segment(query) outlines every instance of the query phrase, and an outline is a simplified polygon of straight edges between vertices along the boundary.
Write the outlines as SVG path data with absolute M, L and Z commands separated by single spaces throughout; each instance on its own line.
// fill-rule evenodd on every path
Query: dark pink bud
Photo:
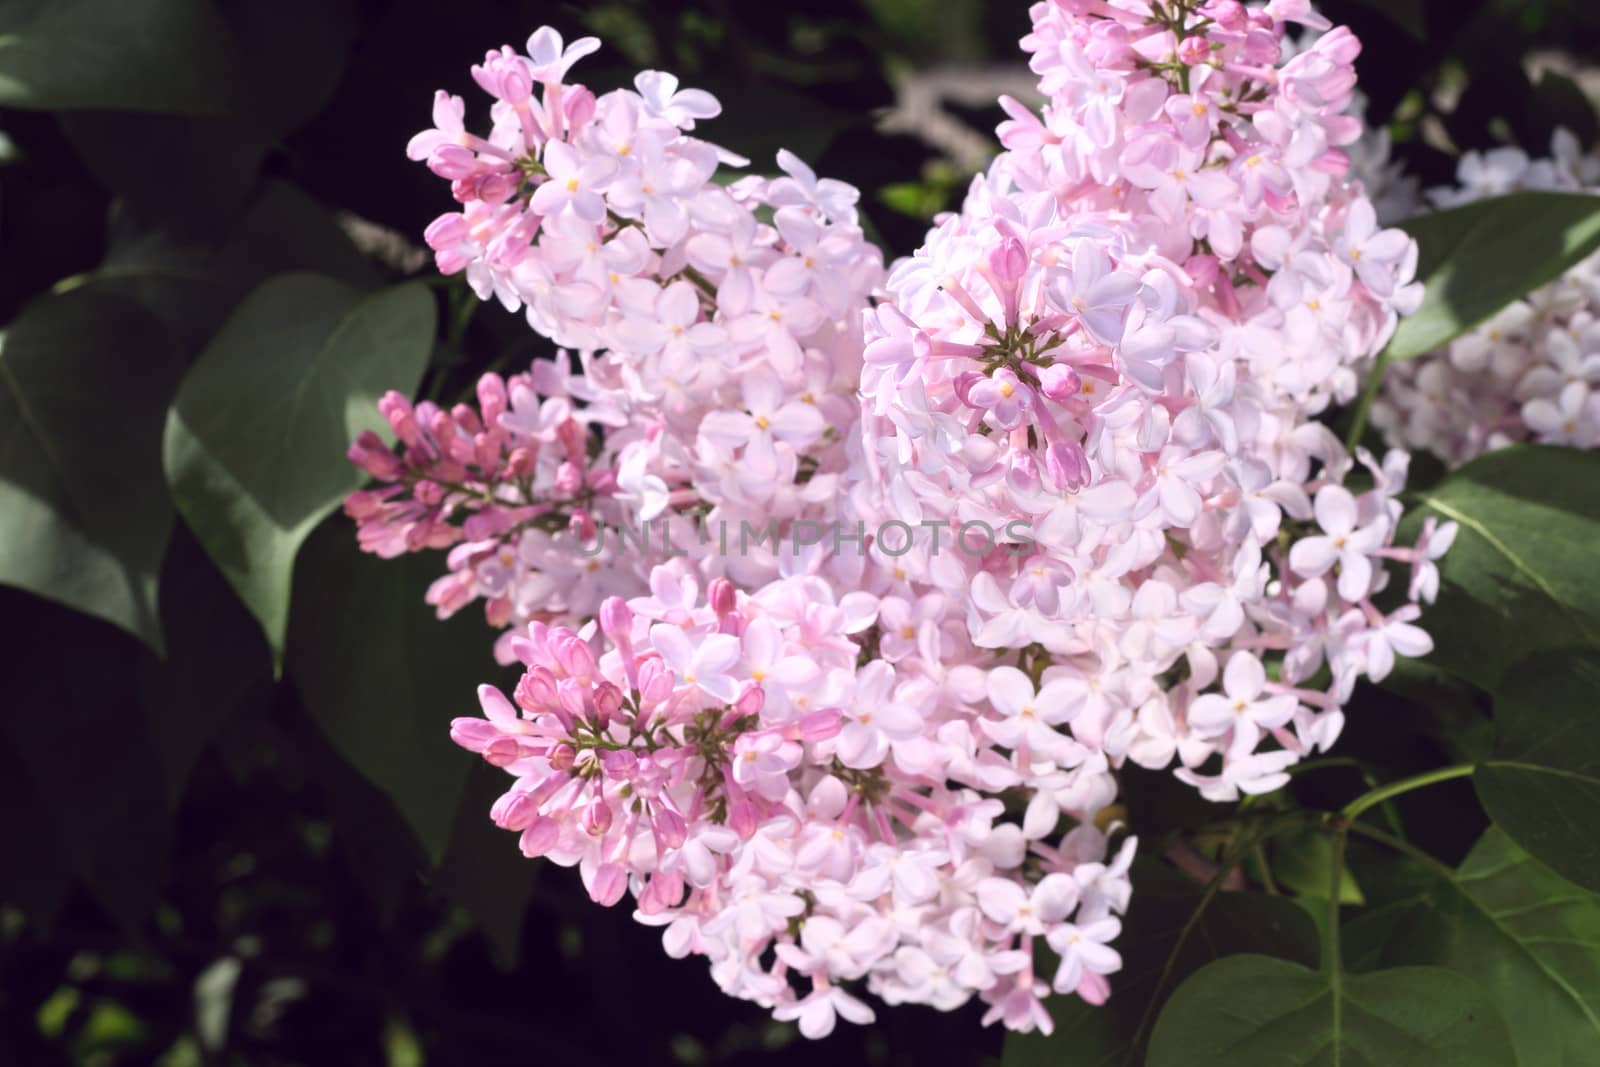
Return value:
M 737 699 L 734 705 L 734 710 L 739 717 L 758 715 L 765 703 L 765 692 L 757 683 L 750 683 Z
M 523 832 L 519 842 L 522 853 L 529 858 L 541 857 L 557 844 L 560 834 L 560 826 L 555 820 L 547 816 L 539 816 Z
M 581 817 L 581 823 L 585 831 L 594 836 L 602 836 L 611 828 L 613 821 L 613 813 L 611 807 L 602 799 L 597 799 L 584 808 Z
M 514 790 L 503 795 L 496 801 L 491 810 L 491 819 L 502 829 L 521 831 L 529 827 L 538 816 L 537 806 L 531 803 L 526 793 L 519 790 Z
M 686 824 L 681 815 L 670 809 L 663 808 L 656 812 L 652 825 L 659 848 L 679 848 L 686 840 Z
M 605 599 L 600 606 L 599 618 L 601 629 L 619 649 L 630 648 L 634 616 L 626 601 L 619 597 L 613 596 Z
M 476 392 L 484 423 L 490 426 L 497 425 L 500 416 L 507 410 L 507 392 L 504 380 L 498 374 L 486 373 L 477 381 Z
M 530 712 L 536 713 L 548 710 L 557 702 L 556 680 L 549 670 L 542 666 L 534 666 L 527 670 L 519 681 L 514 692 L 514 699 L 521 708 Z
M 742 790 L 735 788 L 729 788 L 727 825 L 735 831 L 742 838 L 747 839 L 754 834 L 759 825 L 759 814 L 747 794 Z
M 615 905 L 622 897 L 627 887 L 627 875 L 625 869 L 618 863 L 604 863 L 596 870 L 589 890 L 592 901 L 607 907 Z
M 1073 368 L 1064 364 L 1052 364 L 1039 371 L 1041 391 L 1045 397 L 1058 403 L 1066 403 L 1079 396 L 1082 384 L 1079 376 Z
M 1087 458 L 1081 447 L 1075 443 L 1055 442 L 1046 449 L 1046 468 L 1054 485 L 1063 489 L 1076 489 L 1088 483 L 1091 473 Z
M 569 460 L 561 463 L 557 470 L 554 480 L 554 488 L 560 494 L 569 496 L 574 495 L 582 489 L 584 484 L 583 469 L 577 464 Z
M 1196 66 L 1205 62 L 1209 55 L 1210 48 L 1209 41 L 1203 36 L 1187 37 L 1179 46 L 1178 55 L 1181 62 L 1191 66 Z
M 707 588 L 709 605 L 719 619 L 731 614 L 737 610 L 737 594 L 734 586 L 727 578 L 719 577 L 711 580 Z
M 569 771 L 576 762 L 576 750 L 571 744 L 561 743 L 553 747 L 548 756 L 548 760 L 552 769 L 561 772 Z
M 569 86 L 563 101 L 563 107 L 569 128 L 575 131 L 580 130 L 589 123 L 595 114 L 597 103 L 594 93 L 583 86 Z
M 570 533 L 581 543 L 588 546 L 593 546 L 598 535 L 598 526 L 592 514 L 585 509 L 575 509 L 569 520 L 568 527 Z
M 675 681 L 673 674 L 656 655 L 641 660 L 639 672 L 639 686 L 642 698 L 646 703 L 657 704 L 667 699 L 671 694 Z
M 568 628 L 563 627 L 552 631 L 550 635 L 550 646 L 559 666 L 569 678 L 589 678 L 595 673 L 596 665 L 592 650 L 577 634 Z
M 602 718 L 603 723 L 608 723 L 611 718 L 619 712 L 623 704 L 623 695 L 621 691 L 615 684 L 608 682 L 602 682 L 595 689 L 593 698 L 596 710 Z
M 536 449 L 528 447 L 520 447 L 512 451 L 507 460 L 505 472 L 508 477 L 515 478 L 525 477 L 533 472 L 536 464 Z
M 836 736 L 842 728 L 842 711 L 837 708 L 828 708 L 809 713 L 801 718 L 798 724 L 798 728 L 801 739 L 810 742 L 819 742 Z

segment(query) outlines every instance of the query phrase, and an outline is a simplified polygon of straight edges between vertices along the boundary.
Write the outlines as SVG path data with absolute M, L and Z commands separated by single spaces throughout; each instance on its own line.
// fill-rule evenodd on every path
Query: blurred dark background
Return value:
M 473 617 L 438 625 L 420 599 L 439 558 L 385 566 L 355 557 L 350 528 L 336 515 L 310 541 L 297 572 L 287 676 L 275 682 L 263 637 L 183 525 L 175 524 L 159 575 L 168 654 L 163 661 L 128 633 L 12 587 L 0 594 L 0 1064 L 322 1065 L 527 1064 L 979 1064 L 998 1057 L 1001 1033 L 978 1027 L 981 1005 L 947 1016 L 921 1008 L 880 1010 L 876 1027 L 843 1029 L 820 1048 L 715 989 L 702 962 L 668 960 L 655 930 L 589 904 L 574 872 L 520 859 L 513 838 L 486 823 L 499 777 L 447 743 L 447 720 L 472 711 L 471 683 L 491 677 L 487 631 Z M 51 13 L 51 0 L 0 0 L 0 322 L 43 294 L 93 286 L 138 293 L 166 307 L 175 345 L 191 359 L 244 290 L 271 271 L 348 260 L 357 245 L 387 278 L 421 271 L 414 249 L 428 220 L 451 206 L 445 184 L 402 154 L 438 86 L 465 95 L 480 121 L 486 112 L 466 70 L 490 45 L 520 44 L 541 23 L 606 41 L 577 76 L 598 91 L 630 82 L 635 69 L 659 66 L 719 95 L 727 112 L 703 131 L 766 168 L 780 145 L 862 188 L 865 223 L 892 255 L 912 251 L 932 214 L 955 205 L 1000 111 L 984 100 L 1028 82 L 1015 42 L 1029 24 L 1022 0 L 858 0 L 545 3 L 496 0 L 70 0 L 83 18 L 186 34 L 200 15 L 219 17 L 239 43 L 246 93 L 193 114 L 104 110 L 103 97 L 60 111 L 4 107 L 18 33 Z M 1596 132 L 1585 64 L 1600 56 L 1600 7 L 1591 0 L 1331 0 L 1322 7 L 1366 42 L 1359 68 L 1372 122 L 1389 126 L 1397 160 L 1426 187 L 1451 180 L 1458 151 L 1516 142 L 1541 155 L 1562 124 L 1592 147 Z M 442 339 L 429 386 L 461 383 L 496 359 L 528 359 L 542 350 L 520 319 L 491 309 Z M 178 38 L 174 61 L 200 98 L 213 91 L 203 42 Z M 965 131 L 958 137 L 907 129 L 930 98 Z M 432 823 L 415 815 L 437 793 Z

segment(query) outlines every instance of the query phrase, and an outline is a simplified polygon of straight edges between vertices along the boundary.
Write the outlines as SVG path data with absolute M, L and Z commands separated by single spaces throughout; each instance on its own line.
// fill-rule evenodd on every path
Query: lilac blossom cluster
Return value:
M 1486 322 L 1436 352 L 1387 367 L 1370 419 L 1394 447 L 1433 453 L 1453 467 L 1488 451 L 1521 442 L 1600 448 L 1600 257 L 1599 253 L 1577 264 L 1555 281 L 1504 308 Z M 1522 190 L 1600 193 L 1600 158 L 1583 154 L 1575 137 L 1563 129 L 1553 136 L 1550 157 L 1535 160 L 1514 145 L 1465 154 L 1458 165 L 1457 186 L 1428 191 L 1427 202 L 1446 209 Z
M 1005 100 L 1004 153 L 914 256 L 885 269 L 857 225 L 856 191 L 781 153 L 779 178 L 716 179 L 737 156 L 689 134 L 719 106 L 660 71 L 598 98 L 566 75 L 598 43 L 537 31 L 524 54 L 501 48 L 473 72 L 494 101 L 487 137 L 466 132 L 464 103 L 443 94 L 410 153 L 449 181 L 460 207 L 427 230 L 440 265 L 577 355 L 479 383 L 477 406 L 382 401 L 398 447 L 364 435 L 351 456 L 380 483 L 348 500 L 365 548 L 384 554 L 448 547 L 449 570 L 428 595 L 442 615 L 482 599 L 502 661 L 524 668 L 513 693 L 482 687 L 482 716 L 456 720 L 453 738 L 512 776 L 492 815 L 530 855 L 577 867 L 592 898 L 661 927 L 669 954 L 705 956 L 720 987 L 818 1035 L 874 1016 L 858 993 L 950 1010 L 978 998 L 1009 1029 L 1051 1029 L 1050 991 L 1099 1003 L 1110 994 L 1135 842 L 1119 822 L 1117 768 L 1165 767 L 1219 802 L 1281 787 L 1292 763 L 1335 742 L 1353 685 L 1431 647 L 1415 622 L 1434 591 L 1448 528 L 1396 546 L 1406 455 L 1360 456 L 1370 488 L 1344 486 L 1356 464 L 1316 416 L 1353 395 L 1360 372 L 1418 299 L 1413 242 L 1376 224 L 1372 206 L 1346 177 L 1355 38 L 1337 29 L 1291 59 L 1282 45 L 1291 21 L 1327 29 L 1303 0 L 1250 9 L 1231 1 L 1059 0 L 1035 5 L 1025 46 L 1049 103 L 1041 116 Z M 780 529 L 817 522 L 878 531 L 891 522 L 911 540 L 842 554 L 794 539 L 730 556 L 697 534 L 710 524 Z M 598 529 L 654 521 L 669 533 L 649 551 L 589 550 Z M 988 552 L 940 552 L 970 524 L 1002 532 Z M 1408 569 L 1399 607 L 1376 606 L 1396 566 Z M 1048 944 L 1056 964 L 1036 974 L 1036 948 Z

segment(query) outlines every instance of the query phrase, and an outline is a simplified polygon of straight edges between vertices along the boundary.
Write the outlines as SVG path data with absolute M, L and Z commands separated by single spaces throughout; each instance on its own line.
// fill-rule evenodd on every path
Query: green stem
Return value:
M 1345 819 L 1353 820 L 1368 809 L 1393 797 L 1443 781 L 1470 775 L 1476 770 L 1474 764 L 1459 764 L 1426 772 L 1379 787 L 1355 799 L 1342 810 L 1341 814 Z
M 1387 846 L 1428 867 L 1445 878 L 1453 880 L 1455 876 L 1455 871 L 1423 850 L 1395 836 L 1365 824 L 1352 822 L 1349 826 L 1350 831 L 1361 836 Z
M 1358 446 L 1365 431 L 1370 409 L 1380 388 L 1388 362 L 1388 351 L 1386 347 L 1375 360 L 1371 374 L 1356 407 L 1346 441 L 1346 450 L 1353 451 Z
M 1349 820 L 1336 816 L 1333 823 L 1330 888 L 1328 897 L 1326 926 L 1323 932 L 1322 966 L 1328 972 L 1332 989 L 1333 1033 L 1341 1033 L 1341 997 L 1342 970 L 1340 952 L 1340 898 L 1342 886 L 1344 856 L 1350 827 Z

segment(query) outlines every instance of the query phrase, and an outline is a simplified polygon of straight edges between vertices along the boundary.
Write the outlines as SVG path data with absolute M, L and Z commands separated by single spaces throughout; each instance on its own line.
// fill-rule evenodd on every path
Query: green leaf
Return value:
M 1289 1064 L 1329 1067 L 1504 1067 L 1516 1062 L 1506 1025 L 1483 990 L 1463 976 L 1438 967 L 1406 967 L 1360 975 L 1319 973 L 1297 964 L 1264 956 L 1242 955 L 1216 961 L 1195 974 L 1174 993 L 1156 1026 L 1147 1060 L 1149 1067 L 1279 1067 Z
M 1493 755 L 1480 766 L 1473 779 L 1480 799 L 1492 818 L 1517 844 L 1566 878 L 1591 890 L 1600 890 L 1600 740 L 1594 713 L 1600 706 L 1600 651 L 1545 652 L 1518 665 L 1508 673 L 1495 701 L 1496 743 Z
M 296 274 L 277 277 L 255 290 L 234 313 L 185 378 L 169 415 L 165 441 L 166 474 L 180 513 L 261 624 L 280 666 L 288 619 L 292 569 L 296 553 L 309 531 L 364 479 L 344 457 L 348 444 L 362 429 L 386 430 L 374 404 L 387 388 L 409 393 L 420 377 L 433 341 L 436 314 L 432 295 L 418 283 L 393 287 L 364 298 L 345 283 L 317 275 Z
M 166 661 L 142 660 L 135 680 L 139 704 L 158 755 L 170 810 L 178 811 L 192 770 L 212 741 L 246 711 L 266 711 L 270 692 L 270 658 L 259 628 L 195 540 L 180 528 L 168 551 L 161 573 L 161 616 L 169 651 Z
M 6 714 L 0 715 L 0 738 L 8 738 L 18 755 L 45 825 L 94 899 L 130 933 L 139 929 L 155 905 L 167 874 L 172 833 L 160 762 L 142 716 L 130 707 L 125 690 L 148 652 L 136 641 L 89 617 L 42 603 L 8 631 L 8 655 L 0 673 L 0 692 L 5 692 Z M 31 854 L 21 854 L 20 862 L 31 862 Z
M 1600 569 L 1594 565 L 1594 546 L 1600 542 L 1600 453 L 1545 446 L 1519 446 L 1490 453 L 1460 468 L 1433 489 L 1414 497 L 1422 506 L 1411 511 L 1403 525 L 1401 540 L 1409 542 L 1427 516 L 1460 524 L 1455 543 L 1441 562 L 1442 589 L 1439 601 L 1425 613 L 1423 624 L 1436 644 L 1428 661 L 1492 692 L 1510 665 L 1542 649 L 1600 645 Z
M 0 3 L 0 106 L 50 110 L 93 108 L 185 114 L 219 114 L 228 112 L 238 99 L 238 47 L 228 27 L 208 0 L 5 0 Z
M 507 970 L 515 968 L 519 959 L 524 918 L 542 864 L 532 862 L 520 853 L 515 836 L 497 827 L 488 815 L 495 800 L 507 790 L 512 780 L 501 770 L 482 761 L 473 761 L 445 853 L 436 876 L 437 886 L 468 910 L 487 941 L 497 965 Z M 441 752 L 436 758 L 453 758 Z
M 1328 835 L 1317 830 L 1307 830 L 1275 839 L 1270 846 L 1272 875 L 1280 885 L 1302 896 L 1326 899 L 1329 892 L 1334 863 L 1332 843 Z M 1339 894 L 1341 904 L 1364 904 L 1363 894 L 1348 866 L 1342 866 Z
M 1425 296 L 1417 312 L 1402 320 L 1385 353 L 1390 360 L 1410 359 L 1436 349 L 1494 315 L 1505 306 L 1552 281 L 1600 247 L 1600 197 L 1581 194 L 1542 192 L 1520 192 L 1410 219 L 1400 226 L 1419 241 L 1418 279 L 1425 283 Z
M 503 681 L 491 655 L 492 635 L 481 621 L 467 613 L 442 623 L 424 601 L 425 592 L 440 570 L 437 555 L 410 555 L 387 561 L 357 550 L 353 529 L 345 519 L 326 522 L 308 542 L 296 574 L 293 622 L 290 632 L 288 670 L 318 726 L 344 758 L 389 797 L 426 849 L 430 862 L 437 865 L 450 839 L 468 770 L 474 759 L 449 741 L 449 724 L 454 717 L 479 714 L 475 688 L 481 683 Z M 515 839 L 507 834 L 506 847 L 515 855 Z
M 1516 1063 L 1530 1065 L 1591 1063 L 1600 1045 L 1600 942 L 1600 897 L 1575 887 L 1523 852 L 1498 828 L 1488 830 L 1456 873 L 1416 863 L 1436 880 L 1410 902 L 1397 904 L 1351 923 L 1345 931 L 1347 945 L 1359 952 L 1366 943 L 1374 966 L 1434 963 L 1476 980 L 1489 992 L 1507 1023 L 1516 1049 Z
M 111 295 L 82 293 L 45 297 L 28 306 L 0 337 L 0 581 L 42 595 L 120 626 L 159 652 L 162 641 L 157 609 L 157 577 L 173 519 L 156 459 L 162 417 L 181 369 L 159 323 L 133 303 Z
M 1116 1067 L 1136 1063 L 1136 1038 L 1148 1037 L 1158 1009 L 1178 983 L 1204 965 L 1232 953 L 1267 953 L 1310 964 L 1317 958 L 1317 933 L 1307 913 L 1287 897 L 1221 891 L 1205 903 L 1202 888 L 1158 863 L 1138 861 L 1133 870 L 1135 889 L 1117 946 L 1125 965 L 1113 978 L 1112 996 L 1104 1006 L 1089 1006 L 1077 997 L 1053 997 L 1047 1005 L 1057 1024 L 1053 1034 L 1008 1034 L 1003 1059 L 1004 1067 Z
M 164 228 L 151 227 L 122 210 L 112 212 L 106 257 L 96 270 L 57 282 L 55 291 L 111 293 L 134 300 L 163 321 L 186 361 L 192 360 L 249 292 L 275 274 L 306 270 L 330 276 L 362 289 L 376 288 L 382 280 L 326 210 L 297 187 L 281 180 L 264 181 L 240 217 L 225 230 L 185 239 Z

